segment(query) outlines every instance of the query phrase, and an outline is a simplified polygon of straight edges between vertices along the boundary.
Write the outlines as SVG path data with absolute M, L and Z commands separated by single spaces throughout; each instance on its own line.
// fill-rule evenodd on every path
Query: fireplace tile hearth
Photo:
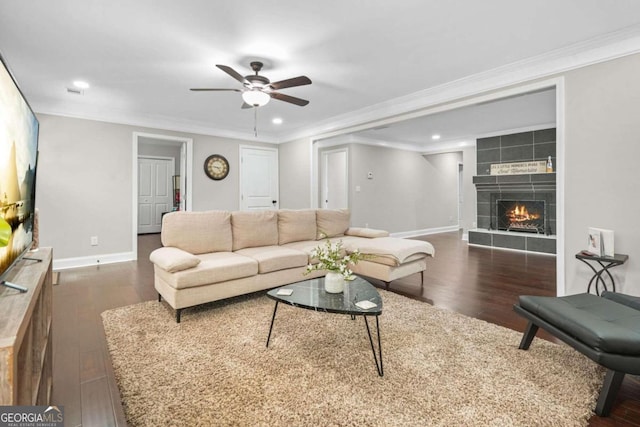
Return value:
M 469 244 L 474 245 L 487 246 L 497 248 L 517 250 L 540 253 L 552 254 L 556 254 L 556 240 L 555 236 L 548 236 L 537 234 L 519 233 L 504 231 L 492 231 L 484 229 L 469 230 Z

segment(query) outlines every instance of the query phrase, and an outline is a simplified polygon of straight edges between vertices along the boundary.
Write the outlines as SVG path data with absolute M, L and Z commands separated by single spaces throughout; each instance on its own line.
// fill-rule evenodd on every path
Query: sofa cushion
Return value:
M 605 352 L 620 355 L 640 355 L 640 331 L 637 327 L 640 323 L 640 311 L 628 306 L 594 295 L 585 293 L 559 297 L 547 297 L 523 295 L 518 298 L 520 307 L 537 316 L 590 347 Z
M 307 257 L 307 263 L 315 264 L 320 261 L 316 258 L 311 258 L 311 252 L 324 242 L 319 242 L 315 240 L 308 240 L 306 241 L 293 242 L 283 245 L 282 247 L 291 249 L 305 253 Z
M 640 311 L 640 297 L 608 291 L 604 291 L 601 295 L 602 298 L 608 299 L 627 306 L 635 309 Z
M 354 227 L 350 227 L 345 231 L 345 235 L 352 236 L 367 238 L 389 237 L 389 232 L 384 230 L 380 230 L 367 228 Z
M 187 252 L 175 247 L 163 247 L 155 250 L 150 254 L 149 260 L 162 269 L 171 273 L 191 268 L 196 266 L 201 262 L 199 258 Z
M 213 284 L 255 275 L 258 273 L 258 263 L 255 259 L 231 252 L 218 252 L 199 255 L 200 262 L 196 267 L 186 270 L 176 272 L 171 274 L 156 270 L 156 274 L 160 275 L 169 285 L 177 289 L 181 289 Z
M 311 240 L 316 238 L 316 210 L 278 210 L 278 226 L 279 244 L 281 245 L 292 242 Z
M 316 212 L 316 216 L 317 232 L 316 239 L 330 238 L 344 235 L 350 224 L 350 213 L 348 209 L 328 210 L 330 209 L 318 209 Z
M 233 251 L 249 247 L 256 247 L 274 245 L 278 245 L 278 233 L 277 212 L 272 210 L 261 210 L 259 211 L 236 211 L 231 214 L 231 220 L 233 235 Z
M 262 246 L 242 249 L 235 252 L 235 253 L 255 259 L 258 263 L 258 272 L 262 274 L 291 268 L 307 266 L 308 256 L 305 252 L 278 246 Z
M 163 246 L 178 248 L 193 254 L 228 251 L 232 251 L 231 214 L 226 211 L 212 211 L 196 212 L 178 211 L 164 215 L 161 233 L 161 239 Z

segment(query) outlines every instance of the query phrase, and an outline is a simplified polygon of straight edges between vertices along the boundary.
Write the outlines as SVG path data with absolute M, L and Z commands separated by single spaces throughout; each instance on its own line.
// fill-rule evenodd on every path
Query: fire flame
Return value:
M 516 205 L 507 215 L 512 222 L 521 222 L 535 220 L 540 218 L 540 214 L 534 213 L 530 214 L 527 209 L 525 205 Z

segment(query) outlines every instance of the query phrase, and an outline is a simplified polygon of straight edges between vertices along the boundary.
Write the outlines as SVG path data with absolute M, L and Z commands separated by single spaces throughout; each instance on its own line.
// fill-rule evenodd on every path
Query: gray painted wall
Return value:
M 457 210 L 454 199 L 457 192 L 457 163 L 462 162 L 466 166 L 463 172 L 463 206 L 461 223 L 465 230 L 475 227 L 476 213 L 476 191 L 471 178 L 475 174 L 476 154 L 474 146 L 463 148 L 461 152 L 433 155 L 425 157 L 418 153 L 349 143 L 350 178 L 349 197 L 354 225 L 384 228 L 394 232 L 455 225 Z M 310 180 L 312 139 L 306 138 L 279 145 L 281 207 L 295 209 L 310 207 L 311 193 Z M 442 213 L 433 207 L 440 196 L 445 199 Z M 424 187 L 430 187 L 434 182 L 438 188 L 421 190 L 416 182 L 422 182 Z M 368 180 L 365 175 L 371 170 L 374 174 L 374 180 Z M 396 204 L 394 215 L 389 215 L 387 210 Z M 361 193 L 355 193 L 355 185 L 360 185 Z M 417 214 L 415 206 L 421 206 L 422 211 Z M 320 150 L 335 150 L 338 145 Z M 454 216 L 454 223 L 449 222 L 449 216 Z M 377 210 L 372 206 L 384 206 Z M 439 166 L 445 171 L 438 171 Z M 383 196 L 377 197 L 378 191 Z M 446 182 L 444 186 L 438 182 Z M 401 168 L 403 173 L 397 173 Z
M 311 169 L 311 140 L 306 138 L 278 145 L 279 155 L 280 175 L 279 180 L 280 208 L 285 209 L 302 209 L 311 207 L 311 189 L 310 185 Z
M 350 179 L 350 205 L 352 213 L 352 225 L 357 226 L 366 226 L 387 230 L 391 232 L 401 232 L 457 225 L 457 163 L 463 159 L 461 153 L 449 153 L 424 156 L 419 153 L 382 147 L 357 144 L 349 144 Z M 367 179 L 368 172 L 373 172 L 373 179 Z M 361 192 L 355 192 L 356 186 L 360 186 Z
M 39 164 L 37 182 L 37 206 L 40 211 L 40 241 L 42 246 L 53 246 L 55 260 L 110 254 L 126 253 L 132 251 L 132 196 L 133 132 L 137 132 L 193 138 L 193 210 L 220 209 L 237 210 L 239 206 L 239 148 L 241 144 L 273 147 L 274 145 L 224 138 L 168 131 L 42 114 L 38 114 L 40 125 Z M 205 176 L 202 165 L 207 156 L 216 153 L 222 154 L 230 161 L 230 175 L 224 181 L 213 181 Z M 99 236 L 99 246 L 90 246 L 90 236 Z
M 36 198 L 36 204 L 40 213 L 40 245 L 54 247 L 54 258 L 58 259 L 127 252 L 131 251 L 132 231 L 132 128 L 101 122 L 67 118 L 49 115 L 38 115 L 40 127 Z M 90 236 L 99 236 L 99 246 L 90 246 Z
M 565 85 L 566 89 L 565 164 L 565 268 L 566 289 L 569 294 L 584 292 L 590 276 L 588 267 L 574 258 L 575 254 L 586 247 L 587 230 L 590 226 L 615 230 L 615 252 L 629 254 L 629 261 L 624 265 L 610 270 L 616 279 L 618 286 L 617 290 L 634 295 L 640 295 L 640 227 L 637 222 L 640 203 L 637 196 L 640 179 L 640 122 L 639 118 L 640 106 L 640 55 L 634 55 L 572 71 L 566 74 Z

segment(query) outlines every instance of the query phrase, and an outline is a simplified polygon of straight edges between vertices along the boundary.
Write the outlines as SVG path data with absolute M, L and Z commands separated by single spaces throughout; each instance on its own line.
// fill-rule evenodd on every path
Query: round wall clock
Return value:
M 208 156 L 204 163 L 204 171 L 208 177 L 214 180 L 221 180 L 227 177 L 229 170 L 229 164 L 227 160 L 224 156 L 217 154 Z

